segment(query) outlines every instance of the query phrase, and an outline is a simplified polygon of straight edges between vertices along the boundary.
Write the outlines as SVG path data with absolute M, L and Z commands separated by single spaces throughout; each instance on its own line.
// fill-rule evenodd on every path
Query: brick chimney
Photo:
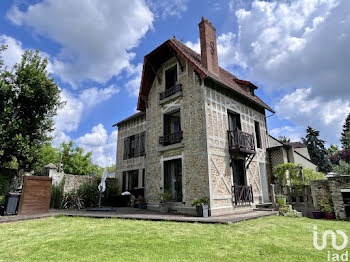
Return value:
M 203 17 L 200 23 L 199 24 L 200 42 L 201 50 L 201 61 L 204 67 L 211 73 L 216 74 L 214 75 L 219 75 L 219 70 L 217 50 L 216 35 L 216 30 L 213 26 L 212 23 Z

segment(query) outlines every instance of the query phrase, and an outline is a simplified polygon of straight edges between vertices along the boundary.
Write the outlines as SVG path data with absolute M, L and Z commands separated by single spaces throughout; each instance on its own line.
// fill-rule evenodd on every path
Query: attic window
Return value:
M 250 95 L 254 96 L 255 95 L 254 92 L 254 88 L 252 87 L 248 87 Z
M 175 86 L 177 81 L 177 65 L 176 65 L 165 71 L 165 89 L 167 90 Z

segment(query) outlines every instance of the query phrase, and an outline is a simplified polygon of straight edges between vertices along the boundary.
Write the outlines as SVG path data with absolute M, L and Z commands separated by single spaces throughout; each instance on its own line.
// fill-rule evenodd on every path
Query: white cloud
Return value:
M 305 137 L 305 128 L 301 127 L 283 126 L 282 127 L 271 129 L 269 132 L 271 135 L 277 138 L 280 136 L 285 136 L 290 139 L 291 142 L 294 142 L 301 141 L 302 136 L 303 137 Z
M 22 55 L 24 51 L 22 47 L 22 43 L 19 41 L 13 38 L 3 34 L 4 35 L 0 35 L 0 46 L 3 45 L 7 46 L 7 49 L 1 54 L 4 65 L 10 68 L 16 63 L 18 63 L 21 59 Z
M 139 65 L 133 66 L 135 65 L 129 65 L 131 66 L 127 67 L 127 77 L 130 79 L 126 82 L 125 86 L 128 91 L 130 95 L 134 96 L 138 96 L 139 92 L 140 85 L 142 73 L 143 64 L 141 63 L 137 64 Z
M 233 64 L 234 60 L 234 56 L 239 54 L 235 54 L 234 40 L 236 36 L 236 35 L 230 32 L 222 34 L 221 35 L 217 37 L 217 43 L 218 57 L 219 63 L 221 67 L 226 67 Z M 200 41 L 199 39 L 194 43 L 189 41 L 184 44 L 186 45 L 195 51 L 200 54 L 201 53 L 200 48 Z
M 303 127 L 305 129 L 307 125 L 309 125 L 316 129 L 321 130 L 321 134 L 324 139 L 330 143 L 338 144 L 342 128 L 343 123 L 346 117 L 350 112 L 350 101 L 345 99 L 334 99 L 329 101 L 319 96 L 313 96 L 311 87 L 306 89 L 298 89 L 291 93 L 284 96 L 276 107 L 279 117 L 293 121 L 299 129 Z
M 164 0 L 160 1 L 152 0 L 146 0 L 146 2 L 150 9 L 154 12 L 156 16 L 159 16 L 163 18 L 161 19 L 166 19 L 170 17 L 175 16 L 179 18 L 181 18 L 183 13 L 187 11 L 188 8 L 187 3 L 188 5 L 188 0 Z
M 65 102 L 65 106 L 61 109 L 58 110 L 57 114 L 54 118 L 55 126 L 54 136 L 55 136 L 53 143 L 57 147 L 61 142 L 69 140 L 69 137 L 64 133 L 77 130 L 79 124 L 83 113 L 86 113 L 98 104 L 109 99 L 114 95 L 119 93 L 119 89 L 113 86 L 108 86 L 110 87 L 100 89 L 94 88 L 89 88 L 84 90 L 77 94 L 74 94 L 64 89 L 61 90 L 61 100 Z
M 98 124 L 92 128 L 91 133 L 88 133 L 83 136 L 79 137 L 76 141 L 78 146 L 82 147 L 86 153 L 92 151 L 92 156 L 93 162 L 102 166 L 107 166 L 115 163 L 117 140 L 118 131 L 116 130 L 114 131 L 108 136 L 107 132 L 102 124 Z
M 74 86 L 77 82 L 88 80 L 104 83 L 130 65 L 130 61 L 136 55 L 130 50 L 138 45 L 140 40 L 152 26 L 153 20 L 153 14 L 142 0 L 119 1 L 109 0 L 102 1 L 94 0 L 90 1 L 78 0 L 73 1 L 67 0 L 58 1 L 52 0 L 45 0 L 27 7 L 26 11 L 21 11 L 15 4 L 7 14 L 8 19 L 18 26 L 26 25 L 34 29 L 36 33 L 50 38 L 61 45 L 60 54 L 53 59 L 54 72 L 60 76 L 63 81 L 67 81 Z

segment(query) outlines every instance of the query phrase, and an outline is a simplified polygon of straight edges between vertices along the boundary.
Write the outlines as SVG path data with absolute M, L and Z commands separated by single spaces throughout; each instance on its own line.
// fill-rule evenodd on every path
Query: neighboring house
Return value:
M 317 165 L 312 162 L 306 145 L 300 142 L 296 142 L 284 143 L 273 137 L 273 136 L 269 135 L 268 138 L 269 146 L 268 150 L 270 158 L 271 168 L 273 168 L 280 164 L 289 163 L 294 163 L 301 164 L 303 167 L 312 169 L 316 171 L 318 169 Z
M 209 208 L 212 215 L 228 214 L 247 207 L 251 208 L 252 200 L 256 203 L 269 201 L 269 193 L 267 177 L 267 170 L 270 170 L 267 152 L 268 142 L 265 110 L 275 112 L 255 94 L 256 86 L 250 82 L 241 80 L 218 66 L 216 31 L 210 22 L 203 18 L 199 25 L 201 49 L 200 55 L 173 37 L 145 56 L 137 108 L 139 112 L 118 123 L 118 137 L 116 175 L 123 191 L 127 190 L 131 191 L 138 187 L 144 187 L 145 197 L 149 209 L 159 209 L 159 194 L 165 191 L 171 192 L 172 198 L 170 209 L 178 212 L 193 214 L 196 210 L 191 205 L 192 200 L 199 197 L 209 197 L 210 201 Z

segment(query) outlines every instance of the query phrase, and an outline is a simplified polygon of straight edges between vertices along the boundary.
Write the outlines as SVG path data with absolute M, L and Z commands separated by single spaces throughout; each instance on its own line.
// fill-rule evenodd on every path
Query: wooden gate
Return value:
M 51 197 L 52 179 L 51 177 L 43 176 L 24 176 L 24 182 L 22 190 L 22 194 L 20 200 L 18 212 L 19 215 L 34 214 L 44 213 L 48 213 L 50 204 Z

